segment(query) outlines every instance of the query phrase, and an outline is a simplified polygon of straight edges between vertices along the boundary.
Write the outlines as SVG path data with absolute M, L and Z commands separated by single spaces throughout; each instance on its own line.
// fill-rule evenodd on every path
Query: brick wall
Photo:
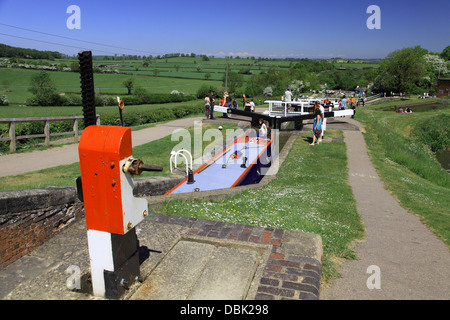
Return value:
M 19 191 L 8 191 L 0 192 L 0 269 L 4 268 L 21 257 L 27 254 L 44 243 L 47 240 L 56 235 L 63 230 L 82 217 L 84 213 L 82 203 L 77 200 L 75 188 L 43 188 L 38 189 Z

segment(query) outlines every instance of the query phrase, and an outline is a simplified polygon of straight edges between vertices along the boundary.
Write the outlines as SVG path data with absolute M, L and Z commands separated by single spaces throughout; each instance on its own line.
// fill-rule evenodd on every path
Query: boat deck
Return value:
M 271 140 L 255 136 L 255 132 L 247 132 L 236 140 L 208 162 L 194 172 L 193 177 L 195 182 L 189 184 L 189 179 L 187 178 L 165 194 L 187 193 L 188 192 L 205 191 L 226 188 L 231 188 L 239 185 L 244 182 L 246 177 L 254 165 L 260 160 L 266 161 L 266 157 L 262 157 L 271 143 Z M 243 164 L 245 160 L 245 167 Z

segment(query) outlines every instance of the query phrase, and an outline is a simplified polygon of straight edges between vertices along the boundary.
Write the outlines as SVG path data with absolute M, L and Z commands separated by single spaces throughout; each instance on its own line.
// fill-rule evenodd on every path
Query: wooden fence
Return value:
M 0 137 L 0 141 L 10 141 L 10 152 L 12 153 L 16 152 L 16 141 L 21 139 L 40 138 L 45 138 L 44 144 L 49 147 L 50 143 L 50 137 L 57 136 L 70 135 L 74 135 L 74 142 L 78 144 L 79 136 L 82 131 L 79 130 L 79 120 L 85 118 L 82 116 L 66 116 L 62 117 L 47 117 L 25 118 L 0 118 L 0 123 L 9 123 L 9 137 Z M 36 134 L 17 136 L 16 133 L 16 123 L 27 123 L 30 122 L 44 122 L 43 130 L 43 134 Z M 73 130 L 68 132 L 50 133 L 50 121 L 73 121 Z M 97 124 L 100 125 L 100 116 L 101 115 L 97 114 Z

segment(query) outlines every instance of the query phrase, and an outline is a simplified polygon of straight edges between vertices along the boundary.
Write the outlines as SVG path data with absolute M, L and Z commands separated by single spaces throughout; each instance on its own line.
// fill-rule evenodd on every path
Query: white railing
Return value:
M 286 101 L 267 100 L 263 102 L 269 104 L 269 110 L 265 112 L 271 115 L 281 115 L 285 116 L 290 115 L 301 115 L 310 113 L 313 109 L 315 101 L 319 101 L 323 106 L 324 98 L 314 98 L 312 99 L 302 99 L 297 101 L 285 102 Z M 331 100 L 331 104 L 328 111 L 332 111 L 333 108 L 338 108 L 339 104 L 338 100 Z
M 180 156 L 184 158 L 186 166 L 186 175 L 188 175 L 189 169 L 192 170 L 192 166 L 193 160 L 191 153 L 187 150 L 183 149 L 179 149 L 181 150 L 171 152 L 170 161 L 170 171 L 172 174 L 173 170 L 172 162 L 174 162 L 174 167 L 176 170 L 177 166 L 177 162 L 178 156 Z M 188 157 L 184 154 L 185 152 L 188 156 Z
M 366 97 L 366 103 L 376 99 L 379 98 L 380 98 L 380 94 L 376 94 L 371 96 Z

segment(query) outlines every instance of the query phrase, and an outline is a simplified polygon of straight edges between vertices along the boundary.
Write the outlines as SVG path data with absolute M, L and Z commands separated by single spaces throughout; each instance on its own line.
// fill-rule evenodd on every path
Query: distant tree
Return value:
M 449 63 L 442 58 L 438 55 L 432 54 L 428 54 L 424 56 L 424 58 L 428 65 L 431 72 L 438 76 L 442 75 L 440 74 L 445 74 L 449 72 L 447 65 Z
M 237 88 L 241 87 L 244 83 L 244 80 L 243 75 L 236 72 L 230 71 L 228 74 L 228 80 L 227 89 L 229 93 L 231 93 L 235 92 Z M 225 86 L 226 78 L 224 74 L 223 81 L 224 86 Z
M 2 81 L 2 86 L 4 91 L 9 92 L 10 90 L 9 91 L 10 82 L 6 79 Z
M 217 89 L 214 87 L 213 86 L 204 84 L 198 89 L 196 94 L 197 98 L 202 99 L 206 97 L 207 96 L 209 96 L 211 92 L 217 93 Z
M 289 85 L 289 87 L 294 95 L 298 95 L 303 92 L 303 88 L 306 87 L 305 83 L 301 80 L 293 80 Z
M 450 46 L 447 46 L 442 52 L 440 55 L 441 58 L 447 61 L 450 61 Z
M 426 74 L 426 63 L 424 57 L 429 51 L 418 46 L 417 46 L 394 51 L 395 52 L 390 53 L 382 62 L 380 68 L 380 73 L 374 81 L 374 89 L 379 92 L 381 91 L 406 92 L 417 93 Z
M 70 67 L 73 73 L 74 72 L 78 72 L 80 71 L 79 67 L 79 63 L 77 62 L 72 62 L 70 65 Z
M 138 86 L 137 85 L 134 89 L 134 95 L 140 99 L 142 103 L 148 103 L 150 99 L 150 95 L 146 89 Z
M 8 106 L 9 103 L 6 95 L 0 95 L 0 106 Z
M 135 84 L 134 78 L 133 77 L 129 77 L 122 82 L 122 86 L 128 89 L 128 95 L 131 95 L 132 90 Z
M 272 87 L 266 87 L 263 92 L 264 96 L 269 96 L 270 98 L 273 94 L 273 91 Z
M 32 105 L 47 106 L 51 106 L 58 105 L 60 101 L 60 97 L 57 93 L 56 88 L 51 79 L 49 74 L 45 71 L 41 71 L 31 77 L 29 91 L 34 95 L 28 103 Z

